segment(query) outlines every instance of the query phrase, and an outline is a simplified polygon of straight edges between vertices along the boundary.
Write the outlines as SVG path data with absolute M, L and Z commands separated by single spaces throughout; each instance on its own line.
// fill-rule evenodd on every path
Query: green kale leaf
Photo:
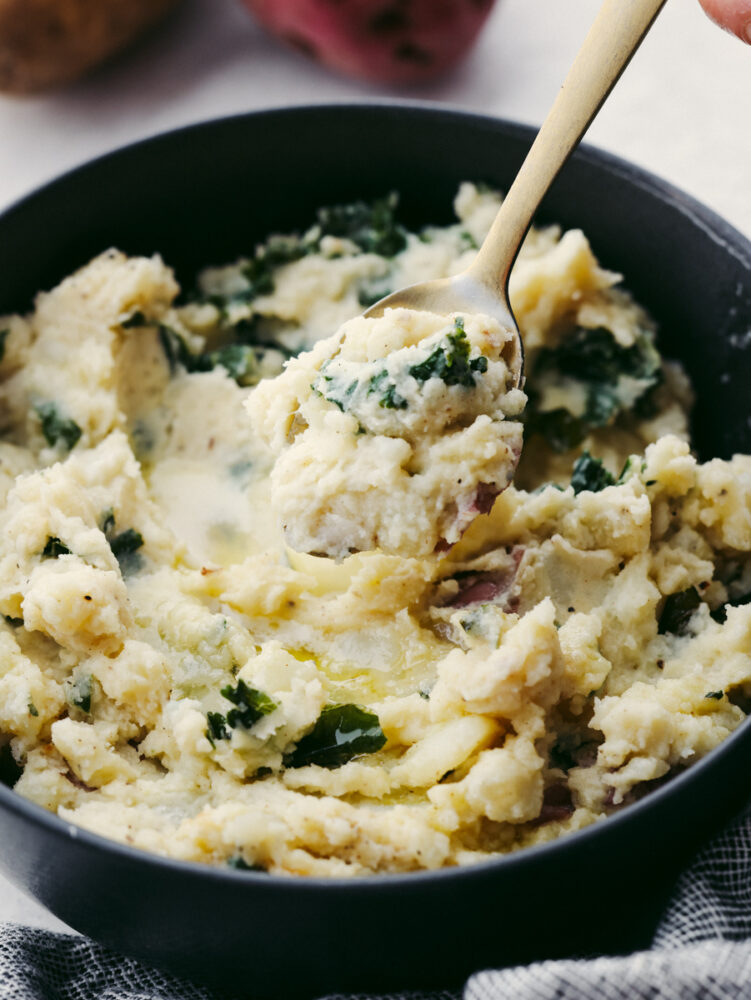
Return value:
M 227 723 L 231 728 L 235 728 L 239 725 L 244 728 L 249 729 L 264 716 L 274 711 L 278 706 L 268 695 L 247 685 L 241 678 L 234 688 L 230 685 L 221 689 L 221 694 L 236 706 L 227 713 Z
M 376 254 L 389 258 L 404 250 L 407 244 L 406 229 L 395 220 L 399 197 L 394 192 L 387 197 L 368 203 L 361 201 L 321 208 L 316 215 L 322 236 L 328 235 L 347 239 L 355 243 L 363 252 Z
M 237 300 L 248 302 L 262 295 L 270 295 L 275 291 L 274 273 L 279 267 L 297 261 L 312 251 L 315 247 L 296 236 L 272 236 L 262 245 L 258 247 L 254 256 L 243 266 L 243 274 L 249 286 L 233 296 Z
M 43 558 L 56 558 L 61 555 L 70 554 L 71 550 L 58 538 L 54 536 L 49 536 L 41 553 Z
M 626 460 L 622 469 L 616 481 L 616 485 L 621 485 L 628 481 L 628 479 L 639 472 L 643 472 L 646 467 L 646 462 L 642 459 L 640 459 L 635 456 L 629 456 Z
M 178 332 L 164 324 L 160 324 L 158 329 L 160 342 L 166 357 L 170 371 L 173 375 L 180 365 L 189 372 L 211 370 L 211 365 L 207 362 L 203 362 L 200 355 L 193 355 L 185 340 Z
M 407 400 L 398 393 L 394 383 L 389 383 L 384 390 L 379 401 L 379 406 L 383 408 L 392 409 L 405 409 L 409 406 Z
M 321 366 L 319 374 L 311 385 L 311 388 L 316 395 L 321 396 L 338 407 L 342 412 L 346 412 L 349 408 L 352 398 L 358 387 L 359 383 L 357 379 L 349 380 L 339 375 L 331 375 L 327 374 L 330 364 L 330 360 L 326 360 Z
M 457 317 L 454 322 L 455 328 L 453 333 L 448 334 L 444 342 L 438 345 L 432 353 L 424 361 L 410 367 L 409 372 L 417 381 L 423 383 L 432 378 L 440 378 L 447 386 L 460 385 L 470 389 L 476 385 L 475 375 L 485 373 L 488 367 L 488 359 L 482 355 L 470 360 L 470 346 L 465 332 L 463 317 Z
M 627 407 L 619 396 L 619 381 L 624 375 L 643 383 L 642 391 L 636 400 L 630 400 L 628 408 L 638 417 L 647 417 L 655 390 L 662 382 L 661 358 L 649 335 L 644 333 L 629 347 L 621 346 L 610 331 L 604 328 L 590 329 L 579 327 L 566 336 L 556 348 L 544 348 L 538 354 L 529 378 L 529 401 L 525 417 L 528 433 L 541 435 L 556 452 L 564 452 L 580 444 L 590 429 L 608 425 Z M 575 416 L 562 407 L 548 412 L 540 410 L 541 396 L 535 387 L 541 380 L 566 383 L 571 381 L 580 383 L 586 401 L 583 414 Z
M 529 404 L 523 418 L 528 436 L 535 434 L 541 435 L 555 452 L 564 453 L 574 448 L 580 444 L 586 435 L 586 425 L 582 420 L 574 416 L 567 410 L 563 408 L 558 408 L 548 411 L 539 411 Z M 532 399 L 532 389 L 527 393 Z
M 210 351 L 196 353 L 192 352 L 184 338 L 172 328 L 163 325 L 159 326 L 159 337 L 172 374 L 181 366 L 190 373 L 210 371 L 220 366 L 241 386 L 247 386 L 255 384 L 260 380 L 259 357 L 265 350 L 243 343 L 232 343 Z
M 589 452 L 584 451 L 575 462 L 571 479 L 571 483 L 575 494 L 585 491 L 598 492 L 609 486 L 614 485 L 615 479 L 612 475 L 604 466 L 601 460 L 592 457 Z
M 672 634 L 680 636 L 686 634 L 692 616 L 701 603 L 700 594 L 694 586 L 682 591 L 667 596 L 658 623 L 658 633 L 663 634 Z
M 722 605 L 710 612 L 711 617 L 719 623 L 724 623 L 727 618 L 727 611 L 728 607 L 734 607 L 743 606 L 751 603 L 751 593 L 747 593 L 730 599 L 726 604 Z
M 35 411 L 40 419 L 42 432 L 49 445 L 54 446 L 61 442 L 65 445 L 67 450 L 71 450 L 81 437 L 82 431 L 79 425 L 71 419 L 62 417 L 56 405 L 51 402 L 44 402 L 35 406 Z
M 143 546 L 143 538 L 139 531 L 129 527 L 121 532 L 115 532 L 115 518 L 113 510 L 109 509 L 104 513 L 101 525 L 101 529 L 105 535 L 113 554 L 118 561 L 122 574 L 126 575 L 141 569 L 142 561 L 138 551 Z
M 121 560 L 123 556 L 128 555 L 133 553 L 143 545 L 143 537 L 139 532 L 132 528 L 128 528 L 121 532 L 112 536 L 108 539 L 112 551 L 118 560 Z
M 23 773 L 23 767 L 16 761 L 11 748 L 10 743 L 5 743 L 0 748 L 0 783 L 11 788 L 15 785 Z
M 212 367 L 222 366 L 232 379 L 240 386 L 251 386 L 259 381 L 259 367 L 257 353 L 253 348 L 245 344 L 236 343 L 227 345 L 214 351 L 209 352 L 205 355 L 208 359 Z
M 558 348 L 551 351 L 548 359 L 560 373 L 586 382 L 612 384 L 623 374 L 638 378 L 653 378 L 660 369 L 660 356 L 649 338 L 644 334 L 629 347 L 620 346 L 611 332 L 605 328 L 588 329 L 580 327 L 561 342 Z
M 87 714 L 91 711 L 92 694 L 93 690 L 92 677 L 88 674 L 80 674 L 74 681 L 70 687 L 69 692 L 69 703 L 77 707 Z
M 212 746 L 216 746 L 216 741 L 229 739 L 231 734 L 226 724 L 226 718 L 221 713 L 215 712 L 207 712 L 207 722 L 208 726 L 206 734 Z
M 362 754 L 374 753 L 382 748 L 386 741 L 377 716 L 360 706 L 352 704 L 326 706 L 322 711 L 312 730 L 299 741 L 294 751 L 286 756 L 284 763 L 287 768 L 296 768 L 312 764 L 331 769 L 338 768 L 353 758 Z
M 120 322 L 120 327 L 123 329 L 139 328 L 148 326 L 152 324 L 141 310 L 136 310 L 129 316 Z
M 266 869 L 262 865 L 254 864 L 248 864 L 241 855 L 237 855 L 228 859 L 226 863 L 227 867 L 240 871 L 253 872 L 266 872 Z
M 231 738 L 231 730 L 240 726 L 248 730 L 264 716 L 274 711 L 278 706 L 267 694 L 250 687 L 241 678 L 235 686 L 227 685 L 221 689 L 222 696 L 236 706 L 228 711 L 226 716 L 216 712 L 207 712 L 207 737 L 214 747 L 217 740 L 225 740 Z

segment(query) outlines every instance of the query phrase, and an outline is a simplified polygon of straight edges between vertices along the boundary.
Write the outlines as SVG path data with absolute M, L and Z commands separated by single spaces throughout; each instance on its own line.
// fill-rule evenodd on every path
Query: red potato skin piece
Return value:
M 267 28 L 290 44 L 344 75 L 391 84 L 419 83 L 444 73 L 460 61 L 475 41 L 496 0 L 241 0 Z
M 477 604 L 494 603 L 509 611 L 513 610 L 514 600 L 510 596 L 524 552 L 523 546 L 516 546 L 511 553 L 514 565 L 513 570 L 505 572 L 496 571 L 469 573 L 459 581 L 459 592 L 448 603 L 449 607 L 464 608 Z

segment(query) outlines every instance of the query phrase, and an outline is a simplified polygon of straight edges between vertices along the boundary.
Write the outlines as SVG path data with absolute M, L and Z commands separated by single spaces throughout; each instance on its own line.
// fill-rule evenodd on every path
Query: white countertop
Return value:
M 130 53 L 86 81 L 53 96 L 0 99 L 0 209 L 49 178 L 96 155 L 145 136 L 202 119 L 280 105 L 384 99 L 430 100 L 534 124 L 541 123 L 599 6 L 599 0 L 499 0 L 474 52 L 455 73 L 435 84 L 401 92 L 342 79 L 280 45 L 260 30 L 237 0 L 190 0 L 164 27 Z M 747 98 L 751 92 L 751 47 L 719 31 L 706 19 L 696 0 L 671 0 L 589 133 L 590 142 L 644 166 L 703 201 L 751 238 L 751 131 Z M 60 929 L 64 926 L 0 878 L 0 919 Z

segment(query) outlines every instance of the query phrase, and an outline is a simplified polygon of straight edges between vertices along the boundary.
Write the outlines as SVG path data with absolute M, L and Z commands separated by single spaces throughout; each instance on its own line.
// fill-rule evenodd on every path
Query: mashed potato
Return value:
M 508 387 L 499 332 L 483 318 L 426 316 L 378 355 L 364 348 L 363 307 L 394 288 L 466 268 L 497 209 L 498 195 L 466 183 L 458 193 L 456 224 L 409 234 L 395 221 L 393 200 L 325 209 L 305 235 L 272 237 L 248 260 L 206 271 L 185 297 L 162 261 L 108 252 L 37 299 L 33 313 L 0 320 L 0 482 L 4 520 L 0 558 L 0 776 L 20 794 L 87 829 L 165 856 L 276 873 L 342 876 L 470 864 L 581 828 L 611 814 L 709 752 L 744 721 L 751 681 L 751 458 L 697 463 L 687 440 L 690 390 L 679 367 L 659 358 L 652 321 L 595 259 L 583 234 L 550 228 L 530 233 L 513 274 L 510 297 L 525 340 L 528 402 Z M 362 539 L 383 548 L 330 561 L 287 548 L 281 524 L 297 503 L 307 545 L 329 516 L 352 517 L 335 503 L 348 474 L 379 492 L 375 511 L 400 508 L 435 531 L 426 550 L 411 547 L 413 528 L 390 536 L 378 512 Z M 282 447 L 317 450 L 315 434 L 332 421 L 344 453 L 323 485 L 279 474 L 273 501 L 271 468 Z M 515 482 L 461 535 L 465 514 L 518 448 L 520 417 L 526 441 Z M 468 389 L 413 375 L 460 344 Z M 440 463 L 465 459 L 482 431 L 488 466 L 467 461 L 465 491 L 449 482 Z M 335 353 L 325 340 L 347 323 Z M 380 406 L 383 395 L 411 405 Z

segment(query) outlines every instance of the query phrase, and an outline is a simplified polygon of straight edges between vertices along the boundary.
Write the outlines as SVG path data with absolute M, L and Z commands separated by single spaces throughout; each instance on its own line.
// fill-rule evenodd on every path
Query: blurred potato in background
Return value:
M 0 91 L 19 94 L 40 91 L 73 81 L 127 46 L 145 31 L 163 18 L 181 0 L 0 0 Z

